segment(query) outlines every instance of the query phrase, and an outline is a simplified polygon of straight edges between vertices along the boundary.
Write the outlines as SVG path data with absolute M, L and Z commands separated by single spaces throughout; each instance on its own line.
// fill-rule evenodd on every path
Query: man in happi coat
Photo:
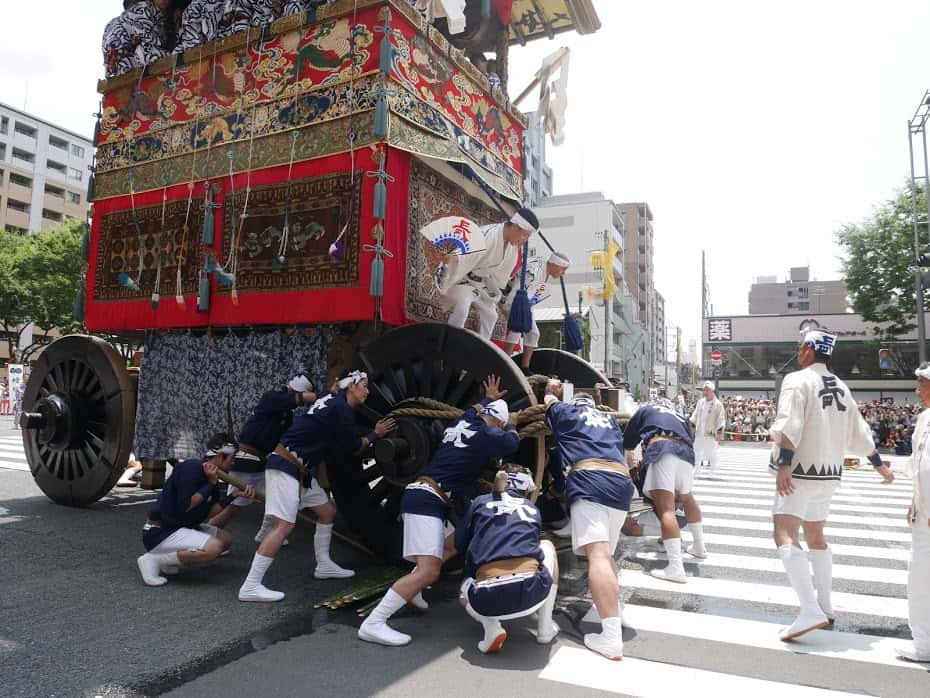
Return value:
M 464 327 L 471 307 L 475 308 L 479 321 L 479 335 L 489 340 L 498 321 L 498 305 L 503 295 L 503 290 L 518 271 L 518 265 L 523 245 L 538 228 L 538 219 L 530 209 L 522 208 L 508 222 L 481 227 L 487 245 L 484 251 L 461 255 L 444 255 L 435 273 L 435 279 L 443 304 L 450 312 L 448 324 L 458 327 Z
M 836 336 L 820 328 L 804 332 L 798 351 L 800 370 L 787 374 L 782 385 L 776 418 L 770 430 L 773 446 L 770 469 L 776 476 L 776 491 L 773 510 L 775 544 L 791 584 L 799 599 L 800 611 L 794 622 L 779 635 L 783 641 L 790 641 L 811 631 L 829 626 L 835 617 L 831 599 L 832 581 L 832 554 L 823 535 L 833 495 L 841 481 L 844 460 L 847 454 L 866 456 L 885 483 L 892 483 L 894 475 L 876 451 L 870 431 L 845 383 L 831 372 L 827 364 L 835 348 Z M 809 552 L 800 547 L 799 532 L 802 527 Z

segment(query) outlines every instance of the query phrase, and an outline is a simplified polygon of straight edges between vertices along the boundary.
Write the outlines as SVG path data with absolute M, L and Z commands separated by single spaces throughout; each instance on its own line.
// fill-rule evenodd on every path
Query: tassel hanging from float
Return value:
M 88 182 L 87 193 L 87 202 L 90 203 L 94 202 L 95 192 L 95 174 L 92 168 Z
M 565 313 L 563 325 L 563 337 L 565 345 L 570 352 L 575 353 L 583 349 L 584 343 L 581 331 L 575 319 L 570 310 L 564 278 L 560 278 L 560 281 L 565 309 Z
M 372 297 L 379 298 L 383 297 L 384 291 L 384 258 L 394 259 L 394 254 L 382 245 L 383 235 L 383 228 L 379 222 L 372 233 L 376 241 L 376 245 L 363 245 L 363 251 L 374 253 L 371 269 L 370 294 Z
M 153 310 L 157 310 L 160 300 L 160 294 L 157 292 L 153 292 L 151 296 L 150 305 Z
M 204 215 L 202 241 L 204 245 L 214 245 L 215 221 L 214 209 L 219 208 L 219 205 L 213 203 L 213 194 L 211 184 L 207 181 L 204 186 L 205 190 L 203 207 L 204 211 Z
M 383 34 L 380 47 L 379 60 L 379 70 L 383 73 L 388 75 L 391 71 L 393 66 L 394 48 L 391 40 L 392 36 L 392 31 L 390 23 L 391 19 L 391 12 L 389 8 L 385 8 L 384 17 L 384 24 L 375 26 L 375 32 Z
M 209 311 L 210 305 L 210 284 L 209 277 L 205 271 L 202 271 L 200 276 L 197 308 L 198 312 L 205 312 Z
M 73 310 L 73 316 L 76 321 L 83 322 L 85 316 L 86 294 L 83 280 L 79 282 Z
M 84 232 L 82 239 L 80 255 L 83 261 L 88 263 L 89 259 L 89 252 L 90 240 L 89 242 L 90 233 L 88 224 L 85 222 L 83 226 Z
M 379 181 L 375 184 L 373 202 L 373 217 L 376 219 L 383 220 L 386 216 L 387 192 L 387 188 L 385 182 L 379 178 Z
M 509 331 L 525 334 L 531 330 L 533 321 L 532 308 L 526 289 L 526 279 L 529 249 L 528 242 L 523 245 L 520 287 L 515 294 L 507 324 Z

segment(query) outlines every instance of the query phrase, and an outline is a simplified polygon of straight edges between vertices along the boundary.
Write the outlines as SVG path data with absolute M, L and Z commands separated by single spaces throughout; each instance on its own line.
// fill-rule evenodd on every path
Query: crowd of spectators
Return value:
M 860 403 L 859 409 L 872 431 L 873 440 L 878 449 L 893 451 L 899 455 L 910 455 L 913 428 L 921 408 L 917 402 L 889 404 L 876 402 Z M 777 406 L 774 400 L 725 396 L 720 399 L 725 408 L 726 418 L 724 440 L 739 441 L 763 442 L 768 440 L 770 427 L 776 416 Z M 693 408 L 693 404 L 688 407 L 688 415 Z

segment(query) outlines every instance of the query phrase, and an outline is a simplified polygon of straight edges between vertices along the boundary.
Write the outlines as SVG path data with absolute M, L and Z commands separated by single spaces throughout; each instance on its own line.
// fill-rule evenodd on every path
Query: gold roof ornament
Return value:
M 514 0 L 509 28 L 509 43 L 524 45 L 528 42 L 542 38 L 553 38 L 557 34 L 574 30 L 583 35 L 595 33 L 602 25 L 593 5 L 593 0 Z

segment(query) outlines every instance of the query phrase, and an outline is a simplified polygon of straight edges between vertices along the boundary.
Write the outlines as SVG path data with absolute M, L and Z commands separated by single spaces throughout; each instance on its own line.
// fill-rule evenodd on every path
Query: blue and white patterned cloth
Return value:
M 136 456 L 162 460 L 170 458 L 184 459 L 200 455 L 210 435 L 227 429 L 227 399 L 230 403 L 234 431 L 238 434 L 256 404 L 270 385 L 283 384 L 298 372 L 307 373 L 315 385 L 325 385 L 328 354 L 334 331 L 326 326 L 308 337 L 296 332 L 288 337 L 279 332 L 258 333 L 242 336 L 217 334 L 211 338 L 189 334 L 159 336 L 152 332 L 146 337 L 144 357 L 140 373 L 134 447 Z

